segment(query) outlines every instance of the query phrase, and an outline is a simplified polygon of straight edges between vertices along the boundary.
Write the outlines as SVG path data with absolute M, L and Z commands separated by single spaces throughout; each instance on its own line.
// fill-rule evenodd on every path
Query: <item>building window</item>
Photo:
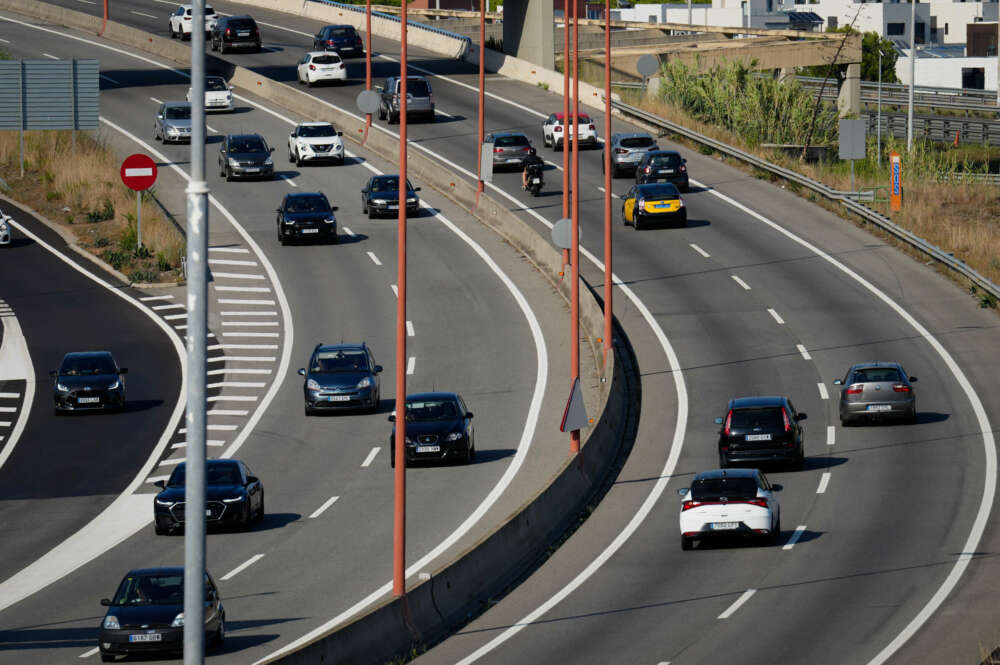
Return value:
M 915 37 L 915 44 L 925 44 L 927 31 L 926 30 L 926 24 L 918 21 L 916 24 Z
M 984 73 L 984 68 L 962 68 L 962 88 L 973 89 L 984 89 L 985 80 Z
M 949 25 L 947 22 L 944 27 L 944 34 L 947 36 L 949 33 Z
M 888 23 L 886 33 L 889 36 L 901 36 L 905 34 L 905 23 Z
M 827 20 L 828 30 L 833 30 L 837 29 L 838 25 L 838 18 L 835 16 L 829 16 Z

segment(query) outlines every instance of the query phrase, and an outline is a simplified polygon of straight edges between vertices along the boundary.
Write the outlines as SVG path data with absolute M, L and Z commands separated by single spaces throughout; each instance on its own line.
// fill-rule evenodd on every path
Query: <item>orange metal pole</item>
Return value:
M 612 207 L 611 203 L 612 193 L 612 174 L 610 144 L 611 133 L 610 78 L 611 49 L 610 44 L 610 0 L 605 0 L 605 66 L 604 89 L 605 100 L 604 179 L 604 253 L 605 273 L 604 296 L 604 324 L 603 365 L 607 360 L 607 353 L 612 344 L 612 319 L 613 315 L 612 298 Z
M 407 265 L 406 261 L 407 235 L 407 72 L 407 2 L 401 2 L 400 107 L 400 133 L 399 146 L 400 158 L 398 213 L 398 233 L 397 262 L 398 284 L 396 345 L 396 384 L 395 475 L 393 585 L 393 596 L 398 597 L 405 596 L 405 552 L 406 518 L 405 512 L 406 470 L 405 440 L 406 420 L 406 329 Z
M 579 171 L 579 113 L 578 30 L 578 0 L 572 0 L 573 4 L 573 101 L 571 133 L 566 136 L 566 147 L 572 136 L 572 228 L 571 253 L 572 275 L 571 295 L 571 387 L 579 377 L 580 371 L 579 346 Z M 580 430 L 572 430 L 571 435 L 571 454 L 577 454 L 580 450 Z
M 566 130 L 569 125 L 570 66 L 569 62 L 571 41 L 570 24 L 570 15 L 569 2 L 574 0 L 564 0 L 564 40 L 563 63 L 564 74 L 563 103 L 563 173 L 562 218 L 570 218 L 570 179 L 569 156 Z M 564 271 L 570 259 L 568 249 L 562 249 L 562 266 Z
M 99 36 L 103 36 L 105 30 L 109 15 L 109 0 L 104 0 L 103 7 L 103 14 L 102 27 Z
M 366 90 L 372 90 L 372 57 L 371 50 L 372 46 L 371 39 L 371 0 L 366 0 Z M 366 113 L 366 120 L 362 145 L 366 142 L 373 117 L 370 113 Z

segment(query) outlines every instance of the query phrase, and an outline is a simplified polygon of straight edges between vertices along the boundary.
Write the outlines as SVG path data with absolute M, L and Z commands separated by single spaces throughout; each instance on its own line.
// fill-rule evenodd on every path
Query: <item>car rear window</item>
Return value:
M 754 430 L 758 429 L 768 431 L 784 429 L 784 420 L 781 407 L 766 407 L 764 408 L 734 409 L 731 414 L 730 426 L 731 430 Z
M 228 27 L 234 30 L 251 30 L 255 28 L 255 24 L 251 20 L 243 19 L 235 19 L 228 22 Z
M 411 79 L 407 81 L 407 93 L 414 97 L 428 97 L 430 94 L 430 90 L 429 86 L 425 80 L 419 79 L 415 80 Z
M 892 382 L 897 383 L 903 381 L 899 371 L 894 368 L 869 368 L 871 369 L 856 370 L 852 382 L 858 383 L 873 382 Z
M 659 167 L 674 167 L 681 164 L 681 159 L 679 155 L 673 154 L 668 154 L 664 155 L 656 155 L 650 159 L 650 164 Z
M 213 15 L 216 13 L 214 9 L 210 6 L 206 5 L 203 10 L 203 15 L 208 16 Z
M 350 37 L 354 36 L 355 32 L 353 28 L 337 28 L 330 31 L 330 35 L 336 37 Z
M 298 136 L 303 137 L 331 137 L 335 136 L 336 132 L 335 128 L 331 125 L 305 125 L 298 128 Z
M 625 148 L 635 149 L 640 148 L 647 148 L 654 145 L 654 140 L 650 137 L 633 137 L 631 138 L 624 138 L 620 140 L 620 145 Z
M 668 184 L 655 187 L 645 187 L 640 189 L 641 196 L 647 199 L 674 199 L 679 198 L 679 191 L 673 186 Z
M 366 352 L 362 350 L 339 350 L 337 351 L 321 351 L 315 354 L 310 367 L 310 372 L 315 373 L 356 372 L 368 370 L 368 360 Z
M 114 364 L 110 358 L 106 356 L 92 356 L 90 357 L 82 356 L 65 358 L 59 371 L 59 375 L 64 376 L 83 376 L 105 374 L 115 374 L 116 370 Z
M 325 55 L 316 56 L 312 58 L 312 62 L 319 64 L 336 64 L 341 62 L 340 57 L 334 54 L 327 54 Z
M 724 497 L 728 500 L 753 498 L 757 496 L 757 487 L 756 480 L 751 477 L 744 477 L 730 478 L 723 477 L 719 478 L 708 478 L 697 480 L 692 484 L 690 498 L 696 501 L 717 501 Z
M 495 137 L 495 145 L 499 147 L 506 147 L 530 145 L 526 137 L 522 135 L 523 136 L 503 136 Z

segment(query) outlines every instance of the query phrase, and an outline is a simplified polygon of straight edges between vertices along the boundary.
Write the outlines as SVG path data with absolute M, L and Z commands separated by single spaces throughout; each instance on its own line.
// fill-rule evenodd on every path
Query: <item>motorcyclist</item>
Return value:
M 545 163 L 543 159 L 537 156 L 536 150 L 533 146 L 529 151 L 529 155 L 523 160 L 522 183 L 522 188 L 526 190 L 532 177 L 542 177 L 542 173 Z

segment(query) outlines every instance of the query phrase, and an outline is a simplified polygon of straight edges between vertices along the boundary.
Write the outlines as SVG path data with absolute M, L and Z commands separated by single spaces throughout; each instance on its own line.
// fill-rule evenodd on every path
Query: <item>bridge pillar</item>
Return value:
M 553 40 L 554 26 L 553 0 L 505 0 L 503 4 L 503 51 L 518 58 L 523 59 L 550 70 L 555 69 L 554 48 Z
M 847 65 L 846 73 L 844 77 L 840 82 L 839 92 L 837 101 L 840 117 L 859 116 L 862 110 L 861 99 L 860 63 L 852 63 Z

